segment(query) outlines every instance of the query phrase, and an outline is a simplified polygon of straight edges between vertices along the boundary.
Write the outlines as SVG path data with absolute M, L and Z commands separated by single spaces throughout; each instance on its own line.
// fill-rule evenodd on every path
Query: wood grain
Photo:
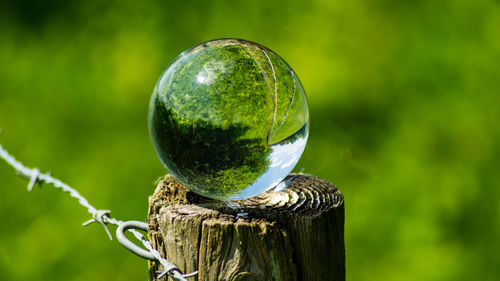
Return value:
M 333 184 L 311 175 L 299 174 L 291 174 L 284 180 L 285 186 L 281 191 L 272 190 L 255 197 L 238 201 L 220 201 L 204 198 L 189 191 L 168 174 L 159 184 L 154 194 L 148 199 L 150 203 L 148 221 L 150 225 L 149 237 L 154 247 L 170 261 L 175 263 L 184 272 L 199 270 L 199 274 L 190 280 L 226 280 L 230 281 L 257 280 L 301 280 L 305 281 L 326 280 L 345 280 L 344 223 L 344 211 L 343 196 Z M 157 280 L 154 273 L 158 268 L 156 263 L 150 263 L 150 280 Z

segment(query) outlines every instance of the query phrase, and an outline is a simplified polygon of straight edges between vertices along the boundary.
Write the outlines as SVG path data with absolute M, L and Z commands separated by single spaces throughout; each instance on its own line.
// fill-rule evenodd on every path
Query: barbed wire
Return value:
M 64 192 L 67 192 L 72 197 L 78 200 L 81 206 L 85 207 L 92 216 L 91 219 L 83 223 L 83 227 L 93 223 L 98 223 L 102 225 L 110 239 L 114 239 L 108 228 L 108 224 L 114 225 L 120 228 L 124 226 L 128 223 L 110 216 L 111 210 L 101 210 L 94 207 L 78 192 L 63 182 L 51 176 L 51 172 L 45 173 L 41 173 L 39 169 L 35 168 L 29 168 L 25 166 L 6 151 L 0 143 L 0 157 L 8 164 L 16 170 L 17 174 L 29 181 L 28 186 L 28 191 L 31 191 L 35 185 L 44 183 L 51 184 L 55 187 L 60 189 Z M 158 262 L 163 266 L 163 270 L 157 273 L 159 279 L 167 275 L 179 281 L 188 281 L 186 278 L 192 277 L 198 273 L 197 271 L 187 274 L 183 274 L 181 270 L 174 264 L 165 259 L 161 255 L 144 236 L 144 235 L 133 228 L 128 230 L 133 234 L 137 240 L 140 240 L 149 253 L 148 259 Z M 125 246 L 124 242 L 118 238 L 119 241 Z M 135 251 L 127 247 L 128 249 L 137 254 Z M 147 230 L 147 226 L 146 228 L 142 230 Z

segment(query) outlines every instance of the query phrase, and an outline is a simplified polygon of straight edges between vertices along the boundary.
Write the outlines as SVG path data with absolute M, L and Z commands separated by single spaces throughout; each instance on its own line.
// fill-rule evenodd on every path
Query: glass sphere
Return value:
M 274 52 L 256 43 L 237 39 L 219 39 L 200 44 L 180 54 L 167 68 L 160 77 L 154 89 L 149 108 L 149 129 L 155 149 L 165 168 L 181 183 L 194 192 L 207 197 L 224 200 L 242 199 L 259 194 L 279 184 L 295 166 L 306 145 L 309 127 L 308 107 L 305 92 L 297 76 L 287 63 Z

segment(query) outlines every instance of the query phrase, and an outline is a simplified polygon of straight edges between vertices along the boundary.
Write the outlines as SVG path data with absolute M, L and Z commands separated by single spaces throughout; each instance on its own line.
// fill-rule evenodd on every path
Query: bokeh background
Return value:
M 394 1 L 368 0 L 334 1 L 328 0 L 272 2 L 268 0 L 246 1 L 82 1 L 3 0 L 0 5 L 0 129 L 0 143 L 27 165 L 41 168 L 75 187 L 98 208 L 111 209 L 117 218 L 144 220 L 147 212 L 147 197 L 154 192 L 154 181 L 166 173 L 155 154 L 148 134 L 146 116 L 150 94 L 160 73 L 182 51 L 203 41 L 226 37 L 244 38 L 263 44 L 280 54 L 296 71 L 308 94 L 311 116 L 310 138 L 304 154 L 295 170 L 320 176 L 338 185 L 345 194 L 347 275 L 351 281 L 380 280 L 500 280 L 500 177 L 498 171 L 500 155 L 499 94 L 500 86 L 500 2 L 491 0 Z M 89 215 L 73 199 L 47 185 L 28 194 L 25 182 L 5 163 L 0 163 L 0 280 L 147 280 L 147 263 L 123 249 L 116 241 L 110 242 L 101 226 L 80 227 Z

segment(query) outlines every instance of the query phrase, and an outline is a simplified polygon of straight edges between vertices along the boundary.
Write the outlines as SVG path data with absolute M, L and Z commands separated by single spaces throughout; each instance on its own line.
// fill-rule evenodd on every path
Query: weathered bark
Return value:
M 154 247 L 166 258 L 177 265 L 185 273 L 199 270 L 197 277 L 190 279 L 208 281 L 223 280 L 237 281 L 263 280 L 292 281 L 345 280 L 344 223 L 344 213 L 343 196 L 336 187 L 326 181 L 310 175 L 298 174 L 290 174 L 285 181 L 287 187 L 280 191 L 270 191 L 255 197 L 238 201 L 219 201 L 207 199 L 188 191 L 171 176 L 167 176 L 159 183 L 154 195 L 150 197 L 150 204 L 148 221 L 150 225 L 149 235 Z M 150 280 L 157 280 L 154 273 L 158 270 L 156 263 L 150 263 Z

